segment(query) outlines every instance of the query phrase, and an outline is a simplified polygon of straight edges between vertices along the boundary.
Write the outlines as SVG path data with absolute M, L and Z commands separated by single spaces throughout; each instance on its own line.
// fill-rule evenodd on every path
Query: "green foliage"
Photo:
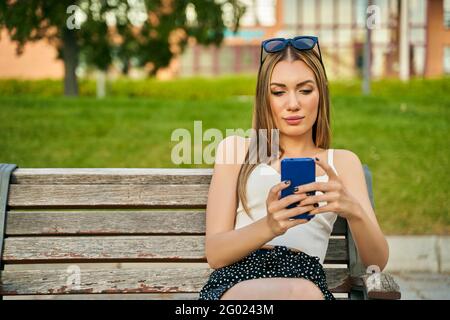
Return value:
M 224 0 L 220 2 L 208 0 L 179 0 L 170 2 L 157 0 L 137 0 L 133 1 L 117 0 L 30 0 L 9 1 L 2 0 L 0 4 L 0 29 L 6 27 L 12 40 L 17 42 L 19 54 L 27 42 L 46 38 L 58 48 L 59 56 L 72 71 L 66 75 L 73 84 L 74 72 L 80 57 L 82 62 L 89 66 L 94 66 L 101 70 L 106 70 L 113 61 L 118 61 L 123 72 L 127 73 L 131 66 L 140 67 L 149 66 L 149 74 L 154 75 L 160 68 L 168 66 L 175 53 L 181 54 L 185 48 L 189 38 L 195 39 L 199 44 L 207 45 L 212 44 L 219 46 L 224 39 L 225 23 L 222 16 L 224 6 L 231 6 L 233 14 L 230 23 L 233 30 L 238 30 L 240 19 L 246 8 L 237 0 Z M 189 6 L 196 14 L 196 18 L 187 20 L 186 10 Z M 84 21 L 75 18 L 84 16 Z

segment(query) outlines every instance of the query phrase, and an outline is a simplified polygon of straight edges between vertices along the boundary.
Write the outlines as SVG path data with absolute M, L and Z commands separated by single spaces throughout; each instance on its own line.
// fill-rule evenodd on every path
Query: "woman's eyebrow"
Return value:
M 297 84 L 296 87 L 298 87 L 310 82 L 310 83 L 314 84 L 314 81 L 309 79 L 307 80 L 306 80 Z M 282 83 L 276 83 L 274 82 L 269 85 L 275 85 L 283 87 L 286 87 L 286 85 Z

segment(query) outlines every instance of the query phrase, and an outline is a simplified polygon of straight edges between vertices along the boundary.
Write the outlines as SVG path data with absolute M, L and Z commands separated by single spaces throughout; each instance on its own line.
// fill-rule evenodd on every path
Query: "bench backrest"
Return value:
M 2 177 L 3 191 L 9 186 L 6 199 L 5 231 L 3 245 L 0 293 L 4 298 L 98 298 L 197 299 L 199 291 L 212 271 L 206 261 L 204 246 L 205 224 L 205 210 L 212 169 L 19 169 L 13 171 L 8 185 L 6 175 Z M 349 293 L 349 274 L 362 270 L 345 219 L 337 218 L 324 262 L 328 283 L 334 293 Z M 369 168 L 364 166 L 370 196 L 373 201 Z

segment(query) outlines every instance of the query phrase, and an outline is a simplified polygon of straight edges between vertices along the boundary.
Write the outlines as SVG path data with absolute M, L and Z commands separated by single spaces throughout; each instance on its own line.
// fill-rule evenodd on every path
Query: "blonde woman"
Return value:
M 241 299 L 335 299 L 327 287 L 323 264 L 331 232 L 338 215 L 347 219 L 361 259 L 366 266 L 377 265 L 382 271 L 388 260 L 388 245 L 378 223 L 370 202 L 361 163 L 356 153 L 342 149 L 330 150 L 330 102 L 327 78 L 317 37 L 301 36 L 292 39 L 276 38 L 263 41 L 261 47 L 261 62 L 258 74 L 252 129 L 256 132 L 265 128 L 267 149 L 271 153 L 272 140 L 271 129 L 279 129 L 279 149 L 275 157 L 272 153 L 268 161 L 251 161 L 257 142 L 256 137 L 229 136 L 219 143 L 216 154 L 216 161 L 208 195 L 206 218 L 206 255 L 209 265 L 214 269 L 199 295 L 199 300 Z M 289 185 L 289 181 L 280 181 L 280 160 L 290 157 L 310 157 L 316 159 L 316 182 L 298 187 L 295 194 L 281 198 L 281 190 Z M 289 218 L 308 211 L 315 216 L 309 220 Z M 286 206 L 299 201 L 298 206 L 287 210 Z M 235 159 L 232 163 L 222 160 Z

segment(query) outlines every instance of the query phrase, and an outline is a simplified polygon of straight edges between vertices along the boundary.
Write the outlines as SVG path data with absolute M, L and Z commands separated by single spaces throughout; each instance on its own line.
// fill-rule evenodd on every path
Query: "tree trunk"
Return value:
M 67 28 L 63 28 L 63 47 L 62 49 L 64 65 L 65 72 L 64 83 L 64 94 L 67 96 L 78 96 L 78 84 L 76 74 L 75 72 L 78 65 L 78 48 L 75 35 L 76 30 L 70 30 Z

